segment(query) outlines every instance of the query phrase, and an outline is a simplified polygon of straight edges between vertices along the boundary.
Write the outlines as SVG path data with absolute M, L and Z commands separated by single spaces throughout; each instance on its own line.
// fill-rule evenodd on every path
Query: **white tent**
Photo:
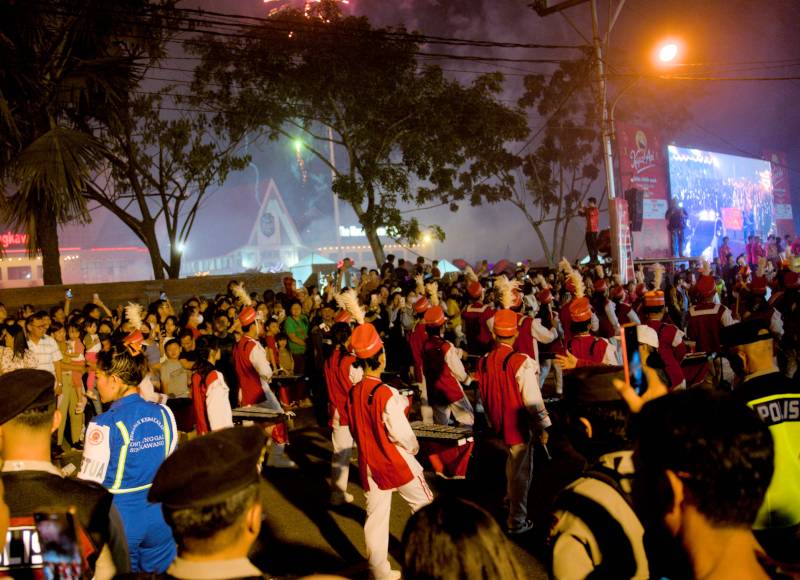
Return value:
M 303 284 L 311 275 L 313 271 L 313 267 L 317 265 L 334 265 L 335 262 L 319 254 L 312 252 L 294 265 L 289 270 L 294 278 L 299 284 Z
M 438 265 L 438 269 L 439 267 L 440 272 L 443 276 L 449 273 L 459 273 L 462 271 L 449 261 L 445 259 L 440 259 Z

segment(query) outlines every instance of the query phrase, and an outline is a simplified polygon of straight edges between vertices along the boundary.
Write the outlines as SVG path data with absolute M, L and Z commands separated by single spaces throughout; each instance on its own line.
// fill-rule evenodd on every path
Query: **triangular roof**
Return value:
M 303 258 L 293 266 L 296 267 L 305 266 L 334 264 L 335 262 L 324 256 L 314 252 L 312 252 Z
M 270 179 L 248 239 L 247 245 L 260 247 L 292 245 L 297 246 L 302 245 L 302 241 L 274 180 Z

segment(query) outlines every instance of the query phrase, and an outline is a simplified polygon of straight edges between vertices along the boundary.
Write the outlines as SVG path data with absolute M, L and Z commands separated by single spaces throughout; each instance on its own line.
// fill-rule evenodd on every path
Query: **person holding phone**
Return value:
M 28 539 L 23 553 L 29 556 L 37 551 L 30 543 L 35 536 L 34 512 L 45 506 L 65 512 L 71 507 L 75 508 L 76 521 L 88 536 L 87 541 L 81 543 L 82 553 L 97 579 L 110 579 L 117 573 L 123 574 L 129 572 L 129 557 L 123 525 L 110 493 L 98 485 L 66 477 L 50 460 L 50 436 L 58 428 L 61 413 L 57 410 L 52 375 L 46 371 L 30 369 L 19 369 L 0 376 L 0 437 L 3 443 L 0 453 L 2 460 L 2 480 L 10 513 L 16 524 L 13 538 L 23 543 Z M 30 568 L 34 563 L 24 558 L 16 563 L 0 562 L 0 577 L 7 573 L 15 577 L 14 567 Z

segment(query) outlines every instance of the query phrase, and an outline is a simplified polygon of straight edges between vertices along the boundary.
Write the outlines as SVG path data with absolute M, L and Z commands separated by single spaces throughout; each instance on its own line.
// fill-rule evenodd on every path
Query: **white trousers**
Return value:
M 543 389 L 547 376 L 552 368 L 555 374 L 556 393 L 560 395 L 563 393 L 563 373 L 561 367 L 553 363 L 553 360 L 549 359 L 540 361 L 540 375 L 539 377 L 540 389 Z
M 343 426 L 339 424 L 339 416 L 338 411 L 334 411 L 334 415 L 332 423 L 332 441 L 333 451 L 331 473 L 331 487 L 333 491 L 337 491 L 342 493 L 346 493 L 349 477 L 349 469 L 354 443 L 353 438 L 348 426 Z
M 377 580 L 381 580 L 390 576 L 391 568 L 388 557 L 390 515 L 393 491 L 397 491 L 406 502 L 413 513 L 432 502 L 433 495 L 421 473 L 408 483 L 395 489 L 380 490 L 370 475 L 368 478 L 369 490 L 366 494 L 366 508 L 367 514 L 364 529 L 367 554 L 371 576 Z
M 422 422 L 426 424 L 434 424 L 434 415 L 433 410 L 429 402 L 426 384 L 424 378 L 420 383 L 418 383 L 420 395 L 420 409 Z
M 441 425 L 449 425 L 451 414 L 460 425 L 469 426 L 474 425 L 474 410 L 466 395 L 460 400 L 445 406 L 441 405 L 434 405 L 433 410 L 433 415 L 434 423 Z

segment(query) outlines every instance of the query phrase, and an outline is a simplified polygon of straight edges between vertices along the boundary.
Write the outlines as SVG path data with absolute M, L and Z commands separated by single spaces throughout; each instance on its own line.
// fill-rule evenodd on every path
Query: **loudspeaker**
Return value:
M 643 191 L 636 188 L 630 188 L 624 192 L 624 197 L 628 205 L 629 218 L 631 223 L 631 231 L 638 232 L 642 230 L 643 212 Z

